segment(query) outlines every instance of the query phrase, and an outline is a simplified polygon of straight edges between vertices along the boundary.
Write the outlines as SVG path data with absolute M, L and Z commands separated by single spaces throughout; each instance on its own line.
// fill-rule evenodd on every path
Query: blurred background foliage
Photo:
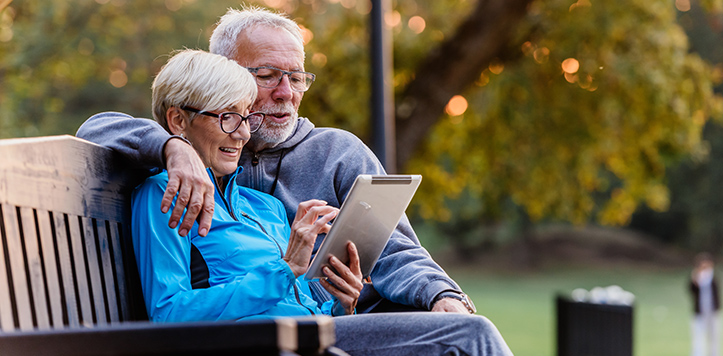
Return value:
M 437 122 L 399 171 L 424 174 L 424 182 L 410 212 L 421 229 L 462 249 L 471 245 L 495 246 L 504 235 L 523 236 L 532 226 L 557 222 L 624 226 L 641 230 L 666 242 L 689 248 L 719 251 L 723 245 L 723 167 L 723 101 L 721 94 L 723 75 L 723 0 L 667 0 L 529 0 L 506 49 L 474 77 L 474 84 L 455 94 L 435 116 Z M 160 1 L 115 0 L 50 0 L 31 2 L 14 0 L 0 14 L 0 138 L 73 133 L 91 114 L 111 110 L 150 118 L 150 84 L 172 50 L 188 47 L 205 49 L 216 20 L 230 7 L 239 7 L 239 1 L 164 0 Z M 317 74 L 317 81 L 305 97 L 300 112 L 318 125 L 344 128 L 369 141 L 369 0 L 262 0 L 245 2 L 286 12 L 303 26 L 307 52 L 306 69 Z M 478 0 L 393 0 L 393 12 L 386 17 L 394 38 L 395 93 L 399 96 L 417 83 L 419 65 L 447 41 L 478 4 Z M 500 6 L 519 6 L 520 2 L 497 1 Z M 455 67 L 457 58 L 449 56 L 446 65 Z

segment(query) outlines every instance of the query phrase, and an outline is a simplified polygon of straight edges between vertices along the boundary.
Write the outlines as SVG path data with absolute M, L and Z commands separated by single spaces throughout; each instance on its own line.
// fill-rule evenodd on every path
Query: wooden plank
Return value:
M 105 296 L 105 303 L 108 319 L 111 323 L 120 321 L 118 310 L 118 304 L 116 294 L 114 268 L 112 261 L 113 260 L 110 242 L 108 240 L 107 221 L 103 220 L 96 220 L 97 244 L 97 248 L 101 262 L 100 264 Z
M 5 231 L 4 214 L 2 214 L 3 206 L 0 206 L 0 331 L 7 332 L 15 329 L 15 325 L 13 313 L 13 307 L 11 301 L 8 273 L 6 266 L 6 261 L 5 246 L 7 243 Z
M 126 281 L 125 268 L 120 241 L 121 237 L 121 232 L 118 223 L 114 222 L 110 222 L 110 231 L 109 240 L 112 253 L 111 255 L 114 268 L 116 293 L 118 300 L 118 313 L 121 321 L 126 321 L 131 320 L 129 308 L 129 302 L 128 291 L 126 287 Z
M 84 243 L 84 248 L 87 266 L 92 300 L 97 324 L 103 325 L 107 324 L 108 320 L 106 313 L 106 300 L 102 278 L 102 272 L 100 266 L 99 259 L 96 247 L 96 238 L 94 230 L 94 224 L 92 220 L 86 217 L 81 217 L 81 223 L 83 231 Z
M 59 213 L 54 213 L 53 217 L 55 236 L 55 240 L 57 248 L 59 272 L 63 287 L 62 292 L 65 298 L 65 309 L 67 317 L 67 325 L 71 327 L 78 327 L 81 323 L 79 305 L 76 293 L 76 284 L 77 286 L 76 274 L 71 257 L 72 251 L 68 244 L 68 226 L 65 221 L 66 215 Z M 85 279 L 82 279 L 83 283 L 85 283 Z
M 5 267 L 10 269 L 14 294 L 14 299 L 16 307 L 18 320 L 18 325 L 21 330 L 30 330 L 34 328 L 32 307 L 30 301 L 31 296 L 29 292 L 28 283 L 26 276 L 23 250 L 18 223 L 18 219 L 16 211 L 16 207 L 9 204 L 2 204 L 3 219 L 5 222 L 5 228 L 7 244 L 7 254 L 9 258 L 9 266 Z
M 85 245 L 81 233 L 81 228 L 79 218 L 73 215 L 68 215 L 69 238 L 76 284 L 78 303 L 80 307 L 80 320 L 82 325 L 89 326 L 94 323 L 93 312 L 93 300 L 91 296 L 88 274 L 85 261 L 85 252 L 84 254 Z
M 36 323 L 36 327 L 40 329 L 48 329 L 50 325 L 49 313 L 45 287 L 45 278 L 43 268 L 43 264 L 38 244 L 38 232 L 36 228 L 35 214 L 32 208 L 19 207 L 19 211 L 22 228 L 22 235 L 25 248 L 25 261 L 29 283 Z
M 64 326 L 63 311 L 64 294 L 61 287 L 62 283 L 61 276 L 57 268 L 58 264 L 56 258 L 57 244 L 56 237 L 53 233 L 53 223 L 50 219 L 50 212 L 40 210 L 36 212 L 40 246 L 40 250 L 42 254 L 45 274 L 45 278 L 48 297 L 48 306 L 50 310 L 50 325 L 57 328 Z
M 62 136 L 0 140 L 0 156 L 3 160 L 0 170 L 0 201 L 18 206 L 32 207 L 43 210 L 117 221 L 126 221 L 129 215 L 125 196 L 134 186 L 136 182 L 131 182 L 129 171 L 119 170 L 116 156 L 111 150 L 71 136 Z

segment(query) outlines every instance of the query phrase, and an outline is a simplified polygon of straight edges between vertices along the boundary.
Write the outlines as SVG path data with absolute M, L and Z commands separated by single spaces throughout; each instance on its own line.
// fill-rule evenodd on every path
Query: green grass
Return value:
M 494 322 L 516 356 L 552 356 L 556 354 L 555 328 L 555 296 L 559 293 L 569 293 L 576 288 L 590 289 L 596 286 L 618 285 L 636 295 L 634 310 L 634 356 L 677 356 L 689 354 L 691 305 L 687 291 L 688 270 L 661 271 L 617 267 L 609 269 L 558 269 L 539 272 L 514 274 L 510 273 L 498 274 L 467 268 L 448 269 L 449 273 L 473 299 L 480 314 L 486 316 Z

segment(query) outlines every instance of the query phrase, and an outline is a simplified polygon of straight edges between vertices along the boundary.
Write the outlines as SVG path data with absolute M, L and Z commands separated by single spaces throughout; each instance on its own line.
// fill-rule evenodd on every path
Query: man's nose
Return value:
M 282 75 L 281 80 L 277 87 L 274 90 L 272 94 L 274 100 L 281 101 L 290 101 L 293 96 L 293 89 L 292 91 L 289 75 Z

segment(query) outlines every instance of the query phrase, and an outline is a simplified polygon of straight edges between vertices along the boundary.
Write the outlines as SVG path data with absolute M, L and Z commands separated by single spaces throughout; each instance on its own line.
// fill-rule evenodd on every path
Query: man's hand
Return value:
M 469 314 L 470 312 L 460 300 L 453 298 L 441 298 L 433 305 L 432 312 L 451 312 L 458 313 Z
M 329 263 L 337 273 L 327 266 L 323 267 L 322 271 L 327 278 L 320 280 L 321 285 L 331 294 L 333 295 L 344 308 L 346 315 L 353 314 L 363 286 L 362 277 L 358 252 L 354 244 L 350 241 L 347 246 L 349 257 L 349 266 L 342 263 L 337 257 L 333 256 L 329 257 Z
M 326 202 L 319 200 L 311 200 L 300 203 L 294 220 L 291 226 L 291 234 L 286 253 L 283 258 L 289 265 L 296 277 L 299 277 L 307 271 L 313 248 L 315 242 L 318 234 L 329 232 L 330 227 L 327 223 L 337 215 L 338 209 L 332 206 L 328 206 Z
M 176 203 L 169 221 L 169 228 L 175 228 L 183 216 L 178 235 L 186 236 L 193 225 L 194 221 L 198 218 L 199 222 L 199 235 L 206 236 L 210 228 L 214 209 L 214 185 L 206 171 L 204 164 L 193 147 L 179 139 L 171 139 L 166 144 L 164 151 L 169 179 L 168 184 L 161 203 L 161 211 L 166 214 L 170 208 L 174 198 L 177 194 Z M 186 214 L 182 216 L 185 208 Z

